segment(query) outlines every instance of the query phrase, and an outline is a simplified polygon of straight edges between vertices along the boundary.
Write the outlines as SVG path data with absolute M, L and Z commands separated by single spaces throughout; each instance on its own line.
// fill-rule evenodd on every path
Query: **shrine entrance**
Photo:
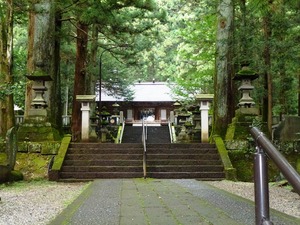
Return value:
M 147 121 L 155 121 L 155 108 L 141 108 L 143 109 L 139 109 L 139 118 L 142 119 L 146 120 Z

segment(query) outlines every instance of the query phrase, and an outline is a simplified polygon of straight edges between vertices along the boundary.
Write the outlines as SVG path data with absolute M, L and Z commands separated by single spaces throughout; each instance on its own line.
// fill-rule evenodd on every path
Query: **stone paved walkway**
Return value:
M 71 224 L 72 225 L 160 225 L 201 225 L 247 225 L 251 225 L 255 224 L 254 203 L 250 201 L 211 186 L 203 182 L 195 180 L 177 180 L 137 179 L 105 179 L 101 180 L 96 180 L 70 205 L 54 220 L 49 225 Z M 292 225 L 300 224 L 300 220 L 282 213 L 272 210 L 270 214 L 272 222 L 277 225 L 280 224 Z

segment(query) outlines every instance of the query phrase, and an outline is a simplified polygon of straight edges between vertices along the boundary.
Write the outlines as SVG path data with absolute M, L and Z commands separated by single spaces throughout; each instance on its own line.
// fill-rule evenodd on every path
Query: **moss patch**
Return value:
M 228 155 L 228 151 L 226 149 L 223 141 L 221 137 L 218 136 L 214 136 L 214 140 L 217 147 L 219 153 L 221 157 L 221 159 L 223 163 L 225 171 L 226 179 L 231 180 L 236 180 L 236 170 L 232 165 L 232 164 Z
M 238 180 L 240 181 L 249 182 L 253 182 L 253 176 L 254 178 L 253 169 L 253 159 L 248 157 L 246 157 L 246 155 L 244 151 L 234 150 L 236 151 L 229 151 L 228 154 L 230 158 L 234 168 L 236 169 L 236 175 Z
M 237 150 L 233 151 L 229 151 L 228 153 L 234 168 L 236 168 L 237 179 L 240 181 L 249 182 L 253 182 L 254 178 L 254 154 L 251 155 L 247 152 L 240 150 Z M 267 160 L 268 166 L 268 174 L 269 182 L 273 182 L 279 179 L 280 179 L 280 173 L 278 169 L 274 163 L 270 160 Z
M 24 179 L 24 178 L 23 174 L 19 171 L 14 170 L 10 172 L 9 179 L 10 182 L 20 181 Z
M 6 153 L 0 153 L 0 165 L 6 165 L 7 163 L 7 157 Z
M 21 125 L 18 131 L 18 137 L 19 141 L 31 141 L 35 142 L 48 141 L 54 141 L 61 140 L 61 137 L 59 133 L 56 129 L 52 127 L 50 123 L 44 123 L 40 122 L 42 123 L 37 123 L 25 124 Z
M 47 156 L 35 153 L 19 153 L 18 152 L 16 161 L 15 170 L 19 170 L 24 176 L 25 181 L 26 180 L 43 179 L 47 178 L 48 174 L 48 165 L 50 160 L 52 156 Z

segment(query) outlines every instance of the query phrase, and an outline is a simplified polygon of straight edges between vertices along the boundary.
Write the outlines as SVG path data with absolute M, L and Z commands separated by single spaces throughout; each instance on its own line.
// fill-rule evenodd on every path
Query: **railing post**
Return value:
M 260 146 L 267 153 L 269 157 L 276 165 L 284 176 L 293 187 L 296 193 L 300 194 L 300 177 L 296 170 L 294 169 L 284 157 L 265 136 L 262 132 L 260 132 L 258 128 L 254 127 L 250 129 L 251 134 L 256 141 L 256 144 Z
M 147 124 L 145 127 L 144 119 L 143 117 L 142 124 L 142 136 L 143 152 L 143 175 L 145 180 L 147 176 L 147 152 L 146 148 L 147 134 Z
M 262 149 L 258 146 L 256 147 L 257 151 L 255 154 L 254 161 L 255 191 L 255 203 L 256 225 L 261 225 L 274 224 L 268 219 L 270 219 L 269 214 L 269 197 L 268 176 L 267 161 L 266 156 Z

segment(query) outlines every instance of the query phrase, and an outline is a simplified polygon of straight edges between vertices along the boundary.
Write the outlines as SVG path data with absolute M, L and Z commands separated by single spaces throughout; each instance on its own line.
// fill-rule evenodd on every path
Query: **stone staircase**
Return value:
M 203 143 L 191 144 L 147 144 L 147 176 L 153 178 L 170 178 L 177 179 L 186 178 L 184 179 L 196 178 L 202 180 L 220 180 L 225 178 L 224 168 L 217 150 L 215 145 Z
M 169 130 L 168 126 L 148 126 L 147 129 L 147 143 L 170 143 L 170 137 Z M 122 142 L 123 143 L 141 143 L 142 137 L 142 127 L 140 126 L 125 126 Z
M 69 147 L 59 175 L 60 180 L 90 180 L 104 178 L 134 178 L 143 176 L 142 161 L 143 155 L 141 144 L 124 144 L 102 143 L 71 143 Z
M 130 126 L 126 125 L 124 131 L 122 141 L 122 143 L 141 143 L 142 139 L 142 126 Z
M 60 181 L 84 181 L 105 178 L 139 178 L 143 177 L 143 148 L 141 144 L 137 143 L 125 143 L 121 144 L 103 143 L 71 143 L 68 149 L 66 157 L 59 175 Z M 225 178 L 224 170 L 218 153 L 214 145 L 206 144 L 162 144 L 147 144 L 147 177 L 160 178 L 196 178 L 202 180 L 219 180 Z

